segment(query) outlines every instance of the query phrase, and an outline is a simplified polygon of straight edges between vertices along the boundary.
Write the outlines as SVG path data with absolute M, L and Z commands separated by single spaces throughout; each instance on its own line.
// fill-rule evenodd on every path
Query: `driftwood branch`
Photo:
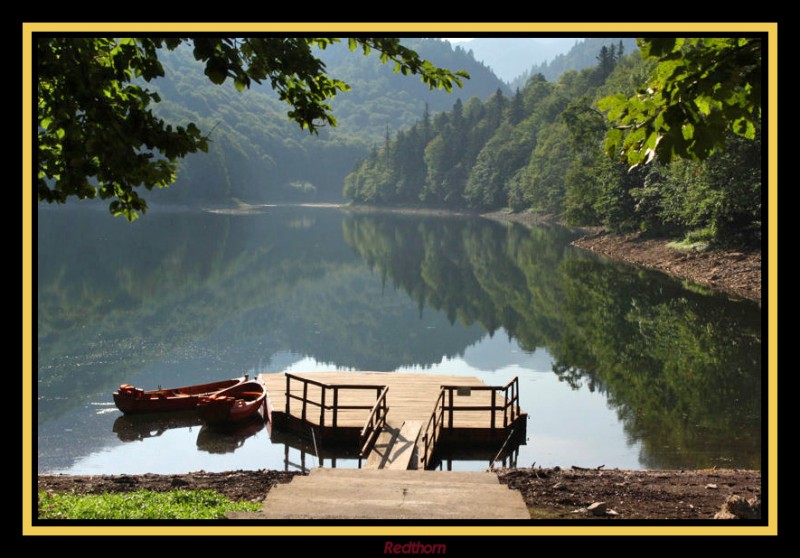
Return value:
M 603 465 L 598 466 L 593 468 L 581 467 L 573 465 L 570 468 L 576 471 L 598 471 L 605 467 L 604 463 Z

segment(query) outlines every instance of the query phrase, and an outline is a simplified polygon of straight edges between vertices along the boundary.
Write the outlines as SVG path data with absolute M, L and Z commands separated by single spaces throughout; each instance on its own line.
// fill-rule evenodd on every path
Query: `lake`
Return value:
M 175 473 L 245 469 L 290 469 L 318 466 L 317 458 L 276 440 L 262 424 L 232 433 L 209 431 L 190 413 L 155 421 L 132 420 L 118 412 L 110 395 L 122 382 L 148 389 L 208 382 L 247 374 L 333 370 L 398 371 L 476 376 L 495 386 L 519 376 L 521 405 L 529 414 L 526 443 L 515 450 L 509 465 L 649 469 L 723 467 L 760 468 L 762 451 L 762 308 L 653 273 L 615 264 L 568 245 L 578 235 L 560 227 L 527 228 L 476 218 L 348 212 L 334 208 L 270 207 L 245 215 L 156 208 L 133 224 L 109 216 L 104 207 L 75 205 L 38 208 L 36 403 L 38 471 L 76 474 Z M 488 461 L 455 461 L 453 469 L 486 469 Z

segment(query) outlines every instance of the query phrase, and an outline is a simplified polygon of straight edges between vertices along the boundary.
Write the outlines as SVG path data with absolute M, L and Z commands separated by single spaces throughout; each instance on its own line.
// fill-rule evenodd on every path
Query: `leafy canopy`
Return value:
M 613 124 L 606 136 L 605 148 L 610 156 L 618 156 L 633 166 L 655 160 L 665 164 L 676 157 L 699 160 L 705 159 L 724 145 L 726 135 L 730 132 L 753 140 L 761 115 L 761 40 L 757 38 L 644 38 L 637 40 L 643 57 L 657 59 L 657 65 L 649 81 L 631 98 L 621 93 L 606 97 L 597 104 Z
M 312 47 L 323 49 L 340 39 L 332 38 L 218 38 L 214 37 L 168 38 L 39 37 L 36 44 L 38 88 L 37 189 L 39 201 L 63 203 L 70 197 L 111 199 L 110 212 L 134 221 L 148 206 L 134 189 L 142 185 L 149 190 L 168 186 L 176 179 L 177 161 L 188 154 L 208 150 L 209 138 L 193 122 L 181 127 L 168 124 L 153 114 L 151 104 L 160 102 L 159 96 L 146 88 L 145 83 L 165 74 L 157 56 L 160 48 L 174 49 L 184 43 L 191 43 L 195 59 L 205 63 L 205 74 L 214 84 L 221 84 L 229 78 L 240 92 L 254 83 L 268 83 L 290 107 L 288 117 L 313 134 L 319 127 L 337 124 L 327 101 L 350 87 L 344 82 L 327 75 L 324 63 L 313 54 Z M 465 72 L 438 68 L 393 38 L 348 38 L 349 50 L 378 51 L 382 63 L 394 62 L 394 72 L 418 75 L 429 87 L 451 91 L 454 85 L 462 86 L 461 78 L 470 78 Z

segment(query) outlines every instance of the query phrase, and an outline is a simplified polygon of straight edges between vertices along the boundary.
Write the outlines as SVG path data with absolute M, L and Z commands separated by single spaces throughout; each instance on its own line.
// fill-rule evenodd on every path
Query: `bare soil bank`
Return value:
M 762 280 L 761 267 L 761 250 L 712 249 L 708 250 L 682 250 L 669 246 L 675 239 L 649 237 L 642 233 L 634 233 L 622 235 L 608 233 L 601 227 L 573 227 L 585 235 L 571 244 L 599 254 L 610 259 L 660 271 L 679 279 L 688 280 L 715 290 L 761 303 Z M 555 217 L 524 213 L 492 212 L 482 216 L 500 222 L 517 222 L 528 226 L 541 225 L 563 225 Z
M 556 467 L 551 469 L 507 469 L 499 472 L 500 481 L 510 487 L 521 491 L 533 518 L 564 519 L 584 519 L 596 516 L 585 510 L 594 503 L 603 502 L 608 510 L 615 512 L 599 515 L 604 518 L 637 519 L 713 519 L 715 514 L 720 511 L 728 496 L 737 495 L 747 500 L 761 499 L 761 471 L 730 470 L 664 471 L 645 471 L 586 469 L 575 468 L 563 469 Z
M 684 251 L 669 246 L 671 240 L 660 238 L 647 238 L 639 233 L 623 235 L 599 233 L 581 238 L 573 242 L 573 245 L 595 252 L 612 259 L 661 271 L 677 278 L 691 281 L 709 288 L 761 303 L 762 290 L 761 257 L 761 250 L 743 251 L 728 249 L 692 250 Z

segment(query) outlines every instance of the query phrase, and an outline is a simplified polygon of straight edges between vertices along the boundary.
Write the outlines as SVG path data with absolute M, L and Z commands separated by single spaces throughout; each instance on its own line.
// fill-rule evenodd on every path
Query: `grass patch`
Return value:
M 38 519 L 45 519 L 217 519 L 222 518 L 227 511 L 258 511 L 262 504 L 251 502 L 233 502 L 218 492 L 209 490 L 157 492 L 146 490 L 139 490 L 133 492 L 96 494 L 52 493 L 42 491 L 38 492 Z
M 668 247 L 682 251 L 702 251 L 706 250 L 716 237 L 716 231 L 710 227 L 700 229 L 687 233 L 684 239 L 680 241 L 670 242 Z
M 682 240 L 670 242 L 666 245 L 670 248 L 685 252 L 694 251 L 704 251 L 709 248 L 709 243 L 706 241 L 691 241 L 687 239 Z

